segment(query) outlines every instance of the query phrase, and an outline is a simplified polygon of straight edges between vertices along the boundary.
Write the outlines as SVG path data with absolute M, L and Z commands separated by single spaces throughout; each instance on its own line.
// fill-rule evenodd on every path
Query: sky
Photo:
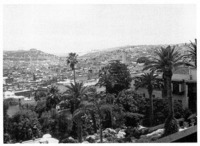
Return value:
M 91 50 L 98 50 L 129 45 L 172 44 L 181 43 L 185 43 L 196 38 L 196 6 L 191 4 L 159 4 L 155 5 L 151 4 L 136 5 L 136 4 L 121 5 L 117 4 L 71 5 L 35 5 L 18 4 L 16 5 L 4 5 L 3 14 L 3 50 L 27 50 L 34 48 L 48 53 L 57 54 L 63 54 L 71 52 L 87 52 Z

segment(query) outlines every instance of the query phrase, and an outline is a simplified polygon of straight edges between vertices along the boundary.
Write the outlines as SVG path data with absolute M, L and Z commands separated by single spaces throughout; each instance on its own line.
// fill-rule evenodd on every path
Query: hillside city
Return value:
M 72 53 L 70 59 L 70 55 L 62 57 L 46 53 L 36 49 L 12 51 L 3 51 L 3 88 L 4 110 L 4 143 L 52 143 L 47 139 L 55 140 L 56 143 L 76 143 L 80 142 L 87 143 L 94 143 L 103 142 L 107 143 L 144 142 L 176 142 L 184 141 L 185 139 L 193 141 L 197 130 L 196 124 L 197 100 L 197 71 L 195 62 L 196 56 L 191 56 L 190 48 L 194 47 L 195 41 L 191 43 L 156 45 L 125 46 L 98 51 L 94 51 L 80 56 Z M 164 48 L 163 52 L 174 48 L 181 56 L 175 55 L 174 61 L 184 62 L 179 67 L 172 71 L 171 83 L 169 87 L 167 74 L 159 70 L 150 71 L 149 65 L 156 55 L 155 51 Z M 167 113 L 174 111 L 174 115 L 178 124 L 179 130 L 175 125 L 169 133 L 165 133 L 167 128 L 163 125 L 166 121 Z M 147 82 L 140 84 L 145 75 L 150 75 L 156 80 L 151 82 L 151 86 L 147 86 Z M 170 109 L 170 104 L 167 99 L 169 95 L 170 90 L 174 108 Z M 87 110 L 83 113 L 84 109 L 86 109 L 94 105 L 94 109 Z M 193 133 L 188 137 L 183 135 L 187 133 Z M 170 141 L 169 136 L 173 137 L 174 141 Z M 175 50 L 169 53 L 175 54 Z M 182 137 L 178 133 L 183 132 Z M 154 86 L 154 82 L 159 82 Z M 104 108 L 107 110 L 104 114 Z M 147 66 L 147 70 L 143 69 Z M 12 125 L 9 128 L 8 124 Z

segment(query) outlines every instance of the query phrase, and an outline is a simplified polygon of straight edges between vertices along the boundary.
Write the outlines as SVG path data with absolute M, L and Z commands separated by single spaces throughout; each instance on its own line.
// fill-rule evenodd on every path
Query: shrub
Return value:
M 125 124 L 128 128 L 128 126 L 137 127 L 140 121 L 143 116 L 143 115 L 136 113 L 132 113 L 128 112 L 125 114 L 125 118 L 126 120 Z
M 9 98 L 10 99 L 5 99 L 4 102 L 8 103 L 9 106 L 14 106 L 19 104 L 18 100 L 17 99 Z
M 139 128 L 133 127 L 135 128 L 131 127 L 129 127 L 125 130 L 126 136 L 125 134 L 126 138 L 136 137 L 135 138 L 139 139 L 141 134 L 141 132 L 137 129 Z
M 34 111 L 28 110 L 20 110 L 19 112 L 14 115 L 11 119 L 11 131 L 9 131 L 10 135 L 11 135 L 12 139 L 16 140 L 17 142 L 22 141 L 29 140 L 33 138 L 38 138 L 42 136 L 41 134 L 42 134 L 40 130 L 41 128 L 41 126 L 38 120 L 37 115 Z
M 166 119 L 164 127 L 164 130 L 165 128 L 163 136 L 167 136 L 174 133 L 178 132 L 179 129 L 177 120 L 172 116 L 170 116 Z

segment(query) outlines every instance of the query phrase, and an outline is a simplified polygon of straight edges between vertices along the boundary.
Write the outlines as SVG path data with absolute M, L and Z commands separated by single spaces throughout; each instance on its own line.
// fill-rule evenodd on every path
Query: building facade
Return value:
M 196 112 L 197 110 L 197 70 L 194 68 L 182 68 L 176 71 L 175 71 L 172 77 L 172 92 L 173 102 L 179 102 L 182 106 L 184 108 L 189 108 L 192 112 Z M 155 89 L 152 94 L 153 98 L 160 99 L 167 98 L 163 96 L 163 90 Z M 140 95 L 146 98 L 149 98 L 148 92 L 146 88 L 139 88 L 136 92 Z M 131 84 L 131 87 L 134 91 L 135 89 L 134 83 L 134 79 Z M 161 79 L 161 75 L 157 78 Z

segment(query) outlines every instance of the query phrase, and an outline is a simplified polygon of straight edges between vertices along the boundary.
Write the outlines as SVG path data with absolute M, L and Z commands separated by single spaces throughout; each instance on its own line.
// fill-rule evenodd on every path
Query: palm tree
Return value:
M 82 140 L 82 129 L 83 121 L 83 117 L 85 114 L 85 109 L 83 108 L 79 108 L 75 110 L 73 114 L 73 118 L 72 118 L 74 122 L 75 122 L 77 126 L 77 130 L 78 140 L 81 144 Z
M 190 64 L 188 65 L 195 67 L 196 69 L 197 65 L 197 39 L 195 39 L 195 42 L 193 42 L 189 41 L 191 42 L 189 46 L 188 44 L 188 46 L 190 50 L 188 51 L 189 53 L 190 54 L 184 56 L 188 57 L 192 58 L 192 60 L 193 60 L 195 64 L 194 65 Z
M 81 101 L 85 98 L 87 98 L 87 87 L 83 86 L 83 83 L 79 83 L 75 82 L 75 84 L 70 83 L 72 84 L 66 86 L 68 90 L 67 93 L 70 95 L 71 99 L 70 97 L 69 101 L 71 104 L 71 111 L 72 115 L 73 113 L 78 107 Z
M 58 92 L 58 88 L 55 86 L 51 86 L 49 89 L 46 101 L 46 106 L 49 111 L 51 108 L 56 108 L 56 106 L 60 101 L 60 94 Z
M 173 73 L 174 70 L 178 67 L 185 64 L 182 60 L 182 56 L 179 52 L 175 50 L 175 47 L 168 46 L 165 48 L 161 47 L 161 48 L 155 51 L 156 58 L 155 56 L 152 61 L 151 61 L 145 66 L 143 70 L 145 70 L 149 69 L 155 71 L 161 72 L 163 73 L 163 77 L 164 83 L 167 89 L 167 93 L 169 108 L 169 115 L 166 121 L 165 126 L 165 135 L 168 135 L 178 131 L 178 126 L 176 121 L 174 117 L 173 101 L 172 98 L 171 81 Z
M 79 110 L 80 103 L 88 97 L 87 94 L 87 87 L 83 86 L 83 83 L 81 83 L 75 82 L 74 84 L 70 83 L 72 84 L 66 86 L 68 90 L 62 95 L 62 100 L 68 104 L 69 106 L 70 111 L 74 118 L 73 119 L 74 122 L 73 123 L 72 132 L 76 131 L 76 126 L 77 124 L 78 132 L 77 131 L 79 142 L 83 141 L 82 140 L 82 135 L 80 135 L 82 131 L 82 121 L 77 121 L 76 118 L 77 116 L 80 117 L 80 114 L 82 116 Z
M 136 79 L 136 90 L 141 87 L 143 87 L 147 88 L 149 96 L 150 102 L 150 126 L 154 125 L 153 124 L 154 119 L 153 106 L 153 100 L 152 93 L 154 88 L 155 90 L 155 86 L 159 85 L 158 84 L 156 78 L 159 75 L 155 75 L 154 72 L 154 71 L 149 72 L 151 73 L 145 73 L 139 77 L 134 78 Z
M 74 77 L 74 84 L 75 82 L 75 66 L 78 62 L 77 57 L 79 56 L 75 53 L 69 53 L 69 55 L 67 59 L 67 65 L 68 63 L 73 71 Z
M 106 102 L 103 98 L 102 100 L 102 96 L 98 94 L 94 94 L 94 95 L 89 97 L 88 100 L 83 101 L 80 105 L 80 108 L 75 111 L 73 115 L 73 117 L 79 125 L 79 130 L 78 130 L 81 135 L 82 127 L 82 121 L 81 117 L 88 113 L 88 112 L 93 111 L 99 118 L 99 122 L 100 140 L 101 144 L 103 141 L 103 131 L 102 126 L 103 120 L 105 116 L 105 112 L 111 112 L 112 110 L 112 105 L 106 103 Z M 80 140 L 82 136 L 79 135 L 79 140 Z

